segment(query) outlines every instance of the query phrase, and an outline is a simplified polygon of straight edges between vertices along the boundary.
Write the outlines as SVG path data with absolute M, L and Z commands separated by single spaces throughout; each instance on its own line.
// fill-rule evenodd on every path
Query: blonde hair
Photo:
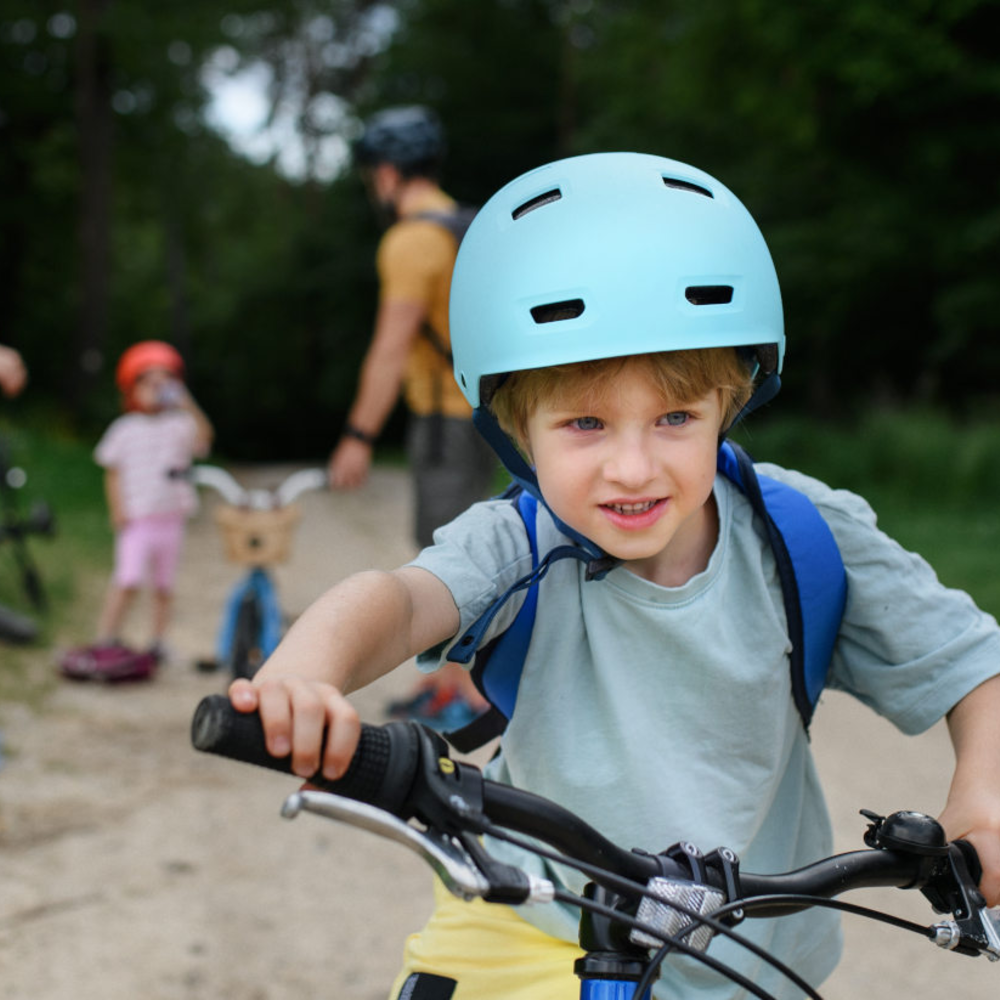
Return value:
M 645 375 L 672 405 L 682 406 L 700 399 L 713 390 L 719 391 L 722 408 L 722 428 L 728 428 L 753 391 L 753 371 L 735 348 L 705 348 L 626 356 L 533 369 L 511 373 L 492 397 L 490 406 L 502 429 L 525 448 L 527 422 L 540 400 L 577 401 L 599 399 L 613 385 L 615 378 L 628 369 Z

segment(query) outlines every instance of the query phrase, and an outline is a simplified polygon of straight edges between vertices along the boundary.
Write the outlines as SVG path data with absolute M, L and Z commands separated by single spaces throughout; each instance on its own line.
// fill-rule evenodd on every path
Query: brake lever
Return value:
M 432 830 L 421 830 L 374 806 L 327 792 L 304 790 L 289 795 L 280 811 L 283 818 L 294 819 L 302 810 L 363 829 L 405 846 L 425 860 L 433 869 L 450 892 L 466 901 L 486 895 L 490 889 L 490 885 L 464 847 L 453 838 Z
M 924 893 L 938 910 L 945 909 L 952 913 L 954 919 L 940 922 L 932 927 L 931 940 L 940 947 L 972 955 L 985 954 L 991 962 L 1000 961 L 1000 910 L 987 908 L 984 898 L 976 886 L 977 879 L 971 875 L 961 841 L 949 845 L 948 863 L 951 885 L 949 892 L 935 896 L 925 888 Z
M 281 810 L 282 817 L 290 819 L 305 811 L 360 828 L 405 846 L 428 862 L 451 894 L 467 901 L 477 898 L 510 904 L 552 902 L 555 894 L 553 882 L 496 861 L 486 852 L 476 838 L 467 833 L 452 835 L 430 828 L 423 830 L 409 824 L 388 812 L 366 803 L 327 792 L 301 789 L 287 798 Z

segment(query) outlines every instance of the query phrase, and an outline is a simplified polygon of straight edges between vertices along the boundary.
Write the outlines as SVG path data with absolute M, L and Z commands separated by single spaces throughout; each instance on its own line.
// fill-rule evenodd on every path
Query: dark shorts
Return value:
M 491 496 L 496 459 L 492 451 L 469 420 L 449 417 L 411 415 L 408 428 L 407 453 L 414 477 L 415 491 L 415 538 L 421 548 L 431 545 L 434 528 L 449 522 L 473 504 Z

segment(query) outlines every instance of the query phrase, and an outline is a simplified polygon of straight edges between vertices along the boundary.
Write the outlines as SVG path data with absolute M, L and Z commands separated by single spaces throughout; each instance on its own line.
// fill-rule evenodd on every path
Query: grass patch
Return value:
M 102 474 L 91 458 L 92 443 L 79 441 L 67 428 L 33 419 L 14 425 L 7 421 L 0 422 L 0 441 L 10 465 L 23 469 L 27 480 L 16 493 L 17 507 L 23 516 L 35 502 L 46 501 L 54 512 L 56 524 L 54 537 L 31 537 L 27 545 L 40 572 L 48 600 L 48 610 L 36 614 L 24 593 L 12 547 L 0 543 L 0 603 L 36 618 L 41 628 L 39 639 L 29 647 L 3 645 L 3 666 L 0 670 L 0 699 L 39 703 L 55 683 L 51 651 L 58 642 L 89 637 L 110 564 L 112 541 L 104 500 Z

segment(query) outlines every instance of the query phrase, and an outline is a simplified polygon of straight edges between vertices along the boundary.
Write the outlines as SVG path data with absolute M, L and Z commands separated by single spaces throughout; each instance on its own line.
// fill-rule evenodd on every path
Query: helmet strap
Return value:
M 781 382 L 779 375 L 775 370 L 767 373 L 763 380 L 756 387 L 747 403 L 741 408 L 728 426 L 720 435 L 720 446 L 732 429 L 740 423 L 752 412 L 772 401 L 780 390 Z

